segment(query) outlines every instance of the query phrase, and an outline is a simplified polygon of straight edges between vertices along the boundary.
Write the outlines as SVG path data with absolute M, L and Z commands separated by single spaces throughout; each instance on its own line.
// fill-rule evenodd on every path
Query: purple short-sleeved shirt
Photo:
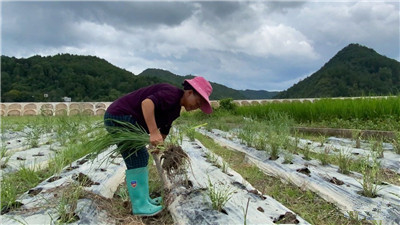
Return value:
M 132 115 L 140 125 L 148 131 L 148 129 L 144 119 L 141 105 L 142 101 L 148 98 L 152 100 L 155 106 L 155 117 L 157 126 L 162 134 L 168 134 L 173 121 L 180 116 L 181 107 L 180 102 L 183 95 L 184 91 L 170 84 L 163 83 L 161 84 L 157 84 L 142 88 L 123 96 L 115 101 L 107 108 L 107 112 L 112 115 Z

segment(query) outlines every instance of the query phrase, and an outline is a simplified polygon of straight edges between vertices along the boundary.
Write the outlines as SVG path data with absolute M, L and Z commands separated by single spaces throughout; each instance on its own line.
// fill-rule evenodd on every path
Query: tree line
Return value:
M 1 73 L 2 79 L 1 86 L 2 102 L 17 102 L 62 101 L 62 97 L 70 97 L 74 101 L 112 101 L 121 96 L 139 88 L 160 82 L 154 77 L 139 77 L 128 71 L 114 66 L 103 59 L 92 56 L 82 56 L 67 54 L 57 54 L 59 55 L 45 57 L 39 56 L 34 56 L 26 59 L 22 58 L 20 59 L 13 57 L 1 56 Z

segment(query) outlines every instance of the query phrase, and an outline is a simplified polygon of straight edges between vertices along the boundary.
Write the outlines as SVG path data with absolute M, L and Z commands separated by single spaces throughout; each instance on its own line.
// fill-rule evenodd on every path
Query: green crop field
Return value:
M 300 220 L 313 224 L 390 224 L 398 220 L 391 217 L 400 203 L 394 192 L 400 189 L 399 161 L 400 157 L 400 96 L 378 99 L 324 99 L 314 102 L 271 103 L 263 105 L 245 106 L 237 106 L 227 100 L 209 116 L 198 112 L 188 113 L 184 112 L 174 123 L 174 128 L 166 141 L 168 143 L 181 143 L 184 137 L 198 141 L 213 154 L 207 154 L 206 161 L 216 166 L 225 173 L 230 169 L 235 171 L 264 196 L 275 200 L 296 214 Z M 88 146 L 91 141 L 106 134 L 105 129 L 92 129 L 102 124 L 102 116 L 44 116 L 2 117 L 1 129 L 2 133 L 1 169 L 1 197 L 2 219 L 29 220 L 26 211 L 21 201 L 49 179 L 68 173 L 76 165 L 92 153 Z M 65 191 L 62 183 L 51 204 L 57 217 L 50 220 L 60 223 L 76 222 L 79 212 L 79 200 L 85 197 L 103 206 L 109 218 L 117 221 L 121 224 L 174 224 L 174 217 L 169 210 L 165 210 L 161 216 L 145 219 L 132 216 L 126 204 L 128 200 L 126 191 L 122 181 L 115 186 L 113 194 L 107 199 L 94 194 L 87 190 L 82 182 L 78 182 Z M 230 185 L 220 186 L 205 182 L 207 190 L 202 198 L 206 201 L 210 201 L 210 209 L 220 213 L 227 209 L 237 194 Z M 298 126 L 355 129 L 353 138 L 334 137 L 301 133 L 291 129 Z M 150 192 L 154 195 L 163 194 L 162 183 L 150 158 Z M 368 137 L 364 138 L 354 135 L 362 130 L 372 130 L 389 131 L 392 135 L 390 139 Z M 116 175 L 111 169 L 111 165 L 118 164 L 115 169 L 123 169 L 124 163 L 120 158 L 119 163 L 101 164 L 101 169 Z M 374 203 L 380 201 L 386 204 L 378 214 L 367 204 L 370 200 Z M 252 211 L 247 213 L 245 203 L 239 211 L 245 212 L 242 217 L 243 224 L 251 220 Z M 196 208 L 196 204 L 204 204 L 203 200 L 190 206 Z M 348 196 L 344 200 L 334 195 Z M 196 161 L 191 160 L 192 166 L 196 166 Z M 220 190 L 224 190 L 225 195 L 221 195 Z M 280 223 L 276 218 L 272 218 L 276 223 Z M 221 163 L 216 157 L 220 157 Z M 335 188 L 333 192 L 329 188 Z

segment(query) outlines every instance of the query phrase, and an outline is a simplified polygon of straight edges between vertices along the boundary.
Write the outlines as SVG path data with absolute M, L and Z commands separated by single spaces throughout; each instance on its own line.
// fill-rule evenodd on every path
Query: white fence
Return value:
M 12 116 L 35 115 L 74 115 L 78 114 L 95 115 L 103 115 L 111 102 L 31 102 L 17 103 L 1 103 L 1 116 Z
M 14 102 L 10 103 L 1 103 L 1 116 L 13 116 L 36 115 L 74 115 L 78 114 L 95 115 L 103 115 L 108 107 L 112 102 L 19 102 Z M 281 102 L 313 102 L 321 98 L 303 98 L 301 99 L 269 99 L 247 100 L 233 100 L 234 103 L 238 105 L 252 105 L 272 103 Z M 219 101 L 211 101 L 212 107 L 219 107 Z M 331 98 L 334 99 L 347 99 L 366 98 L 364 97 L 353 97 L 349 98 Z M 366 97 L 369 98 L 387 98 L 387 96 L 378 96 L 376 97 Z

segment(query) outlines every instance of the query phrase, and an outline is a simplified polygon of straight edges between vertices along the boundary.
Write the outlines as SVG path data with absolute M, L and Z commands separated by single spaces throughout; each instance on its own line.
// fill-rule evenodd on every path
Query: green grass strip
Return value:
M 260 105 L 246 106 L 237 107 L 236 112 L 240 115 L 251 117 L 256 117 L 260 119 L 267 119 L 271 112 L 285 113 L 299 122 L 307 122 L 329 120 L 336 118 L 347 120 L 356 118 L 360 120 L 369 120 L 379 118 L 383 119 L 386 118 L 393 118 L 400 119 L 400 96 L 394 96 L 386 98 L 368 98 L 346 99 L 329 99 L 329 98 L 317 100 L 312 103 L 308 101 L 302 102 L 288 102 L 272 103 Z

